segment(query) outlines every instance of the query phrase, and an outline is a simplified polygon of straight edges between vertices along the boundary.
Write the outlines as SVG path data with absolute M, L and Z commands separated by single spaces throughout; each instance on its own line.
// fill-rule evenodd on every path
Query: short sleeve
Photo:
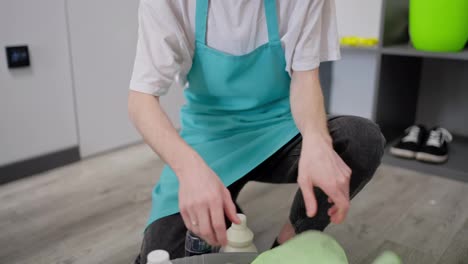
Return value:
M 141 0 L 140 4 L 138 17 L 139 23 L 137 48 L 133 72 L 130 85 L 131 90 L 137 91 L 158 96 L 166 94 L 173 83 L 177 75 L 184 74 L 191 65 L 187 65 L 187 62 L 191 62 L 191 55 L 187 47 L 186 42 L 180 20 L 176 16 L 171 0 L 161 0 L 155 1 Z
M 292 69 L 295 71 L 301 71 L 312 70 L 319 67 L 320 63 L 326 61 L 338 60 L 341 57 L 338 31 L 337 26 L 335 0 L 316 0 L 314 1 L 307 1 L 309 6 L 308 7 L 302 23 L 302 31 L 299 36 L 292 58 Z

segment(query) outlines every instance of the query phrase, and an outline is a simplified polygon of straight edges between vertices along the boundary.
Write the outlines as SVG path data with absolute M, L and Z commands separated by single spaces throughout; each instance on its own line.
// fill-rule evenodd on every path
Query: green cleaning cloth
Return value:
M 310 264 L 314 263 L 321 264 L 348 264 L 348 262 L 345 251 L 335 239 L 324 233 L 316 231 L 307 231 L 295 237 L 284 244 L 271 250 L 265 252 L 256 258 L 252 264 L 269 264 L 273 263 L 278 264 Z M 394 252 L 386 251 L 373 262 L 373 264 L 402 264 L 400 259 Z
M 316 263 L 339 264 L 349 264 L 345 253 L 343 249 L 335 239 L 328 235 L 317 231 L 307 231 L 297 236 L 280 246 L 261 254 L 252 264 L 269 264 L 273 263 L 280 264 L 307 264 Z

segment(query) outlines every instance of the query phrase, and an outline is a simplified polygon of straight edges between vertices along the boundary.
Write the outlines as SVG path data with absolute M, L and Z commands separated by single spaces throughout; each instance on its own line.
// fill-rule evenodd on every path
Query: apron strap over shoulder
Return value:
M 279 27 L 277 11 L 276 0 L 264 0 L 265 10 L 267 23 L 269 40 L 270 43 L 280 41 Z
M 206 40 L 207 22 L 208 16 L 209 0 L 197 0 L 196 2 L 196 6 L 195 27 L 195 38 L 196 42 L 199 42 L 203 44 L 206 44 Z

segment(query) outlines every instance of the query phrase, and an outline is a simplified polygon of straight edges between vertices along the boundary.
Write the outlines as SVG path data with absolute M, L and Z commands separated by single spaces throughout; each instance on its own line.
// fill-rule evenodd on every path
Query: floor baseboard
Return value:
M 40 173 L 59 167 L 75 162 L 80 160 L 79 147 L 77 146 L 55 152 L 43 155 L 33 158 L 21 161 L 6 165 L 0 166 L 0 185 L 31 176 Z

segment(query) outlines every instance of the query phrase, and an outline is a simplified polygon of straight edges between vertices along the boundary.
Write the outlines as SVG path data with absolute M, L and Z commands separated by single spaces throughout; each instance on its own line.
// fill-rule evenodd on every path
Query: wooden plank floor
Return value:
M 163 165 L 145 145 L 137 145 L 122 150 L 85 160 L 78 163 L 51 171 L 39 176 L 0 186 L 0 263 L 30 264 L 43 264 L 131 263 L 138 251 L 142 233 L 150 207 L 150 194 Z M 390 249 L 401 255 L 405 263 L 445 263 L 468 263 L 468 184 L 384 165 L 379 170 L 374 179 L 353 202 L 349 218 L 344 224 L 331 226 L 325 231 L 336 237 L 346 250 L 351 263 L 369 263 L 383 250 Z M 287 218 L 289 205 L 298 186 L 292 185 L 277 186 L 267 184 L 249 183 L 239 196 L 239 202 L 249 218 L 249 224 L 256 234 L 256 244 L 262 251 L 269 247 L 281 226 Z

